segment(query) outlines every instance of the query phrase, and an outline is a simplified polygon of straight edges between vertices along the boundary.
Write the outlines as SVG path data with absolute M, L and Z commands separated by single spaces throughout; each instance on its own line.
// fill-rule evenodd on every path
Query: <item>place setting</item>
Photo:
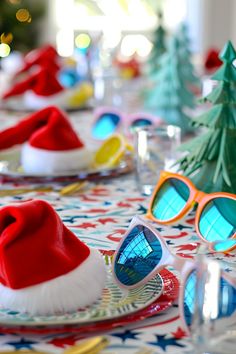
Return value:
M 14 220 L 12 225 L 6 225 L 5 230 L 2 230 L 2 235 L 8 240 L 15 239 L 16 247 L 15 251 L 11 250 L 4 268 L 8 269 L 6 279 L 2 281 L 4 285 L 0 290 L 2 297 L 0 316 L 1 331 L 5 333 L 47 334 L 68 332 L 82 334 L 109 330 L 136 322 L 157 314 L 168 309 L 177 298 L 179 286 L 176 276 L 167 270 L 155 274 L 146 284 L 132 290 L 120 288 L 114 278 L 111 267 L 111 257 L 107 256 L 105 251 L 101 253 L 86 246 L 68 229 L 64 225 L 53 209 L 46 201 L 32 200 L 4 207 L 1 216 L 7 220 L 12 217 Z M 23 246 L 30 233 L 35 233 L 35 243 L 28 244 L 27 249 L 29 263 L 24 259 Z M 67 303 L 67 292 L 78 299 Z M 81 261 L 74 257 L 79 252 L 75 250 L 80 248 Z M 53 221 L 48 221 L 43 215 L 47 212 Z M 20 266 L 18 270 L 14 267 L 15 258 Z M 81 272 L 77 263 L 83 262 Z M 37 263 L 42 256 L 43 266 Z M 51 241 L 44 242 L 45 237 L 50 237 Z M 51 298 L 50 303 L 45 303 L 46 298 Z M 16 226 L 19 222 L 22 227 L 18 230 Z M 6 246 L 1 251 L 8 253 Z M 30 216 L 31 222 L 28 226 L 28 216 Z M 41 245 L 37 243 L 41 237 Z M 27 283 L 21 283 L 23 278 Z M 11 260 L 10 254 L 15 255 Z M 58 269 L 61 263 L 61 271 Z M 64 282 L 68 283 L 65 288 Z M 92 269 L 89 263 L 92 262 Z M 68 274 L 68 281 L 65 274 Z M 40 227 L 37 226 L 40 221 Z
M 61 59 L 53 45 L 46 45 L 41 48 L 34 49 L 28 53 L 24 58 L 18 57 L 3 61 L 3 66 L 8 74 L 2 90 L 0 109 L 15 112 L 22 112 L 27 113 L 39 110 L 51 105 L 55 105 L 67 112 L 82 111 L 91 110 L 93 106 L 93 85 L 88 81 L 80 81 L 75 66 L 75 62 L 70 65 Z
M 168 0 L 155 2 L 143 0 L 81 1 L 4 0 L 0 5 L 0 354 L 162 354 L 234 354 L 236 339 L 236 275 L 235 271 L 236 221 L 235 95 L 236 55 L 232 26 L 235 8 L 232 0 L 222 7 L 217 3 L 205 5 L 195 1 L 191 8 L 186 0 L 176 3 Z
M 35 113 L 22 120 L 14 126 L 7 129 L 1 132 L 0 171 L 0 175 L 4 181 L 11 180 L 30 182 L 34 183 L 41 182 L 69 182 L 87 180 L 92 180 L 115 177 L 131 172 L 133 170 L 132 147 L 125 138 L 119 134 L 110 136 L 107 140 L 102 142 L 96 151 L 93 147 L 86 147 L 71 126 L 65 113 L 54 106 L 52 106 Z M 58 143 L 54 142 L 51 146 L 50 137 L 57 130 L 58 134 L 62 134 L 59 138 Z M 45 158 L 51 163 L 45 166 Z M 24 141 L 26 143 L 23 148 L 19 147 Z M 32 142 L 36 135 L 36 143 Z M 44 131 L 40 137 L 40 130 Z M 45 132 L 44 126 L 49 130 Z M 22 134 L 26 131 L 25 136 Z M 46 144 L 48 139 L 49 145 Z M 63 128 L 65 132 L 63 136 Z

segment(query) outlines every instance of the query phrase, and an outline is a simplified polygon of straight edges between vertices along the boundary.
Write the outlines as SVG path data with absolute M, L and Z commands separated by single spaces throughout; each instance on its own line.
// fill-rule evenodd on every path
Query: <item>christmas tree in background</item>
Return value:
M 181 169 L 185 175 L 190 177 L 196 187 L 206 192 L 221 191 L 236 193 L 236 98 L 236 69 L 232 62 L 236 59 L 236 53 L 230 41 L 229 40 L 220 54 L 220 59 L 224 62 L 212 77 L 213 80 L 219 81 L 219 83 L 208 96 L 204 97 L 204 101 L 212 103 L 212 108 L 208 111 L 193 120 L 196 126 L 204 126 L 210 130 L 204 134 L 182 145 L 181 150 L 189 153 L 179 161 Z
M 172 124 L 181 127 L 183 134 L 193 130 L 190 119 L 184 111 L 186 107 L 193 108 L 195 101 L 193 93 L 187 89 L 185 84 L 186 78 L 184 75 L 182 60 L 179 53 L 179 42 L 177 38 L 173 37 L 172 36 L 169 47 L 168 52 L 163 55 L 159 62 L 160 63 L 160 67 L 158 71 L 155 75 L 155 83 L 154 87 L 150 89 L 145 102 L 146 107 L 166 121 L 167 124 Z
M 195 70 L 193 65 L 191 62 L 191 56 L 189 48 L 185 43 L 183 38 L 186 38 L 179 34 L 182 33 L 182 29 L 181 32 L 177 31 L 176 35 L 171 38 L 169 47 L 168 52 L 173 49 L 172 47 L 174 46 L 174 56 L 178 56 L 179 70 L 182 79 L 186 87 L 187 88 L 194 92 L 197 92 L 196 87 L 200 88 L 201 84 L 199 78 L 195 74 Z M 151 76 L 151 81 L 157 82 L 159 78 L 159 69 Z M 165 61 L 165 56 L 163 55 L 159 60 L 159 68 L 163 66 Z
M 194 92 L 195 90 L 196 92 L 196 88 L 200 88 L 201 84 L 200 80 L 195 73 L 195 69 L 192 63 L 192 56 L 190 48 L 191 43 L 190 42 L 187 25 L 183 22 L 179 27 L 176 33 L 176 37 L 178 38 L 179 43 L 179 47 L 178 49 L 180 57 L 180 60 L 182 60 L 182 67 L 183 75 L 185 79 L 185 82 L 191 90 L 192 88 Z
M 152 75 L 152 73 L 156 71 L 158 67 L 158 61 L 162 54 L 165 53 L 166 49 L 166 43 L 165 45 L 166 39 L 166 32 L 164 28 L 162 23 L 163 21 L 163 15 L 161 11 L 159 9 L 158 14 L 158 22 L 159 24 L 153 35 L 153 46 L 148 62 L 149 70 L 149 74 Z
M 2 0 L 0 2 L 0 39 L 2 43 L 9 45 L 11 50 L 17 50 L 25 52 L 37 46 L 38 34 L 39 34 L 38 27 L 38 19 L 41 18 L 45 11 L 45 1 L 43 0 L 32 1 L 28 0 L 16 0 L 12 1 Z

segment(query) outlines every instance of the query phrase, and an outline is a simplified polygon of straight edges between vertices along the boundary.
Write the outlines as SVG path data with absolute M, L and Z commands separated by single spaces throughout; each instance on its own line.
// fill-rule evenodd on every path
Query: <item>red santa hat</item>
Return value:
M 55 73 L 60 70 L 60 66 L 58 62 L 58 54 L 55 48 L 51 45 L 46 45 L 42 47 L 31 51 L 26 55 L 24 59 L 24 63 L 22 67 L 16 74 L 16 75 L 27 71 L 33 67 L 34 66 L 39 66 L 54 72 Z
M 53 106 L 51 106 L 36 112 L 22 120 L 14 126 L 0 132 L 0 149 L 7 149 L 16 145 L 25 143 L 22 148 L 21 155 L 21 160 L 23 168 L 26 173 L 39 174 L 64 173 L 70 171 L 75 171 L 88 166 L 92 160 L 92 154 L 84 145 L 77 135 L 66 116 L 64 112 Z
M 204 62 L 204 66 L 207 72 L 208 71 L 213 71 L 215 70 L 222 65 L 222 62 L 220 58 L 219 57 L 219 50 L 214 48 L 210 48 L 212 49 L 209 49 L 206 55 L 205 61 Z
M 0 210 L 0 306 L 14 311 L 27 312 L 33 315 L 37 314 L 42 315 L 73 311 L 91 304 L 100 297 L 104 286 L 106 275 L 104 262 L 98 250 L 91 249 L 78 239 L 62 222 L 60 218 L 48 202 L 41 200 L 32 200 L 3 207 Z
M 17 82 L 14 86 L 4 93 L 2 98 L 5 100 L 11 97 L 20 95 L 26 92 L 26 91 L 30 91 L 34 92 L 38 96 L 47 97 L 58 93 L 64 90 L 63 86 L 59 82 L 55 74 L 44 68 L 42 68 L 33 73 L 27 78 L 21 82 Z

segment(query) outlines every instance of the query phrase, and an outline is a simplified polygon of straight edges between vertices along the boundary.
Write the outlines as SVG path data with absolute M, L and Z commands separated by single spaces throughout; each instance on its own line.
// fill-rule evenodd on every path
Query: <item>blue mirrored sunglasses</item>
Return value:
M 140 218 L 136 216 L 132 220 L 129 228 L 118 246 L 113 259 L 113 274 L 116 281 L 120 286 L 130 289 L 137 287 L 145 283 L 163 268 L 170 266 L 179 271 L 182 282 L 182 292 L 179 298 L 180 311 L 187 329 L 191 326 L 193 317 L 196 292 L 196 262 L 184 259 L 172 254 L 165 242 L 153 227 Z M 226 277 L 221 277 L 221 290 L 219 294 L 218 317 L 229 316 L 235 311 L 236 299 L 236 292 L 235 285 L 228 282 Z M 228 292 L 227 298 L 225 290 L 227 286 Z

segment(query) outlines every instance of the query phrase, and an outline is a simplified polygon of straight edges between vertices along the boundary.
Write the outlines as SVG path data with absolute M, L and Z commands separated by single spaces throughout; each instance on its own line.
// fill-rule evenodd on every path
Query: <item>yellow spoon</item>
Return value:
M 85 181 L 81 182 L 76 182 L 68 185 L 62 188 L 61 187 L 60 194 L 61 195 L 70 195 L 79 191 L 85 187 L 88 183 Z

